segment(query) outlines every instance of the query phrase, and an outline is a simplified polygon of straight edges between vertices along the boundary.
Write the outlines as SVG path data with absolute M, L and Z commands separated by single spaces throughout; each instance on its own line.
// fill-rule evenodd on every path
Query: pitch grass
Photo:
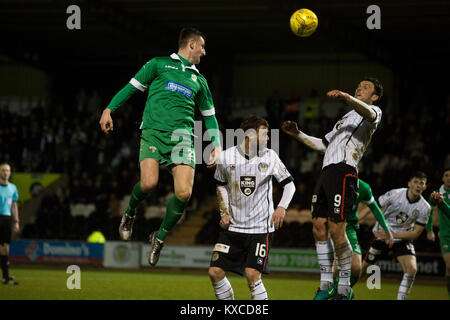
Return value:
M 0 285 L 0 300 L 150 300 L 215 300 L 215 296 L 206 270 L 171 270 L 166 269 L 116 270 L 97 268 L 81 267 L 81 289 L 68 290 L 66 283 L 70 274 L 66 273 L 66 265 L 60 266 L 17 266 L 11 269 L 11 273 L 20 284 L 16 286 L 8 285 Z M 308 275 L 293 273 L 286 274 L 272 272 L 269 276 L 262 277 L 270 300 L 311 300 L 318 286 L 319 274 Z M 369 290 L 364 282 L 357 283 L 354 288 L 357 300 L 395 300 L 401 279 L 401 275 L 390 278 L 382 278 L 380 290 Z M 418 276 L 409 298 L 411 300 L 447 300 L 448 296 L 445 285 L 444 279 L 422 279 Z M 251 299 L 245 278 L 229 273 L 228 278 L 232 284 L 236 300 L 247 300 Z

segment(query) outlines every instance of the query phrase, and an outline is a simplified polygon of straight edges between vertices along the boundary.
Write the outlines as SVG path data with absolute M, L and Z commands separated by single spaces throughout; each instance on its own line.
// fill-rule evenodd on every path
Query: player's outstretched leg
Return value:
M 147 198 L 148 194 L 142 190 L 141 186 L 141 182 L 137 182 L 132 191 L 128 207 L 123 215 L 119 228 L 119 233 L 122 240 L 130 240 L 132 233 L 132 229 L 135 219 L 136 213 L 136 209 L 143 200 Z
M 159 162 L 154 159 L 148 158 L 140 161 L 141 178 L 139 182 L 135 184 L 131 193 L 128 207 L 123 215 L 119 228 L 119 233 L 122 240 L 131 240 L 132 229 L 135 219 L 137 208 L 141 202 L 147 198 L 150 192 L 151 192 L 157 187 L 159 176 Z
M 316 249 L 320 271 L 320 285 L 316 292 L 313 300 L 329 300 L 336 294 L 336 290 L 333 284 L 333 275 L 334 253 L 334 248 L 332 240 L 328 238 L 328 231 L 326 226 L 327 218 L 315 218 L 313 221 L 313 234 L 316 241 Z
M 120 222 L 119 229 L 119 234 L 121 239 L 124 240 L 131 240 L 132 230 L 135 218 L 135 214 L 131 216 L 127 214 L 129 213 L 125 212 L 122 217 L 121 224 Z
M 149 241 L 152 247 L 149 257 L 149 262 L 153 267 L 158 262 L 159 256 L 165 239 L 169 233 L 175 226 L 182 216 L 187 203 L 179 200 L 176 195 L 173 195 L 171 199 L 169 200 L 166 211 L 166 214 L 158 231 L 152 233 L 149 238 Z
M 334 297 L 336 293 L 336 289 L 333 285 L 333 276 L 334 250 L 332 240 L 328 239 L 327 241 L 316 241 L 316 249 L 318 257 L 318 261 L 320 268 L 320 286 L 317 290 L 313 300 L 328 300 Z
M 157 238 L 157 233 L 156 231 L 150 234 L 149 240 L 151 247 L 148 260 L 151 266 L 155 266 L 157 263 L 159 259 L 160 253 L 164 245 L 162 241 Z
M 352 260 L 352 256 L 353 254 L 351 246 L 345 232 L 346 225 L 345 222 L 333 223 L 335 222 L 330 221 L 330 229 L 332 238 L 335 245 L 335 252 L 337 265 L 339 272 L 339 279 L 337 291 L 338 291 L 335 299 L 342 300 L 349 300 L 353 299 L 354 295 L 352 288 L 350 286 L 350 280 Z
M 333 243 L 331 239 L 326 240 L 328 241 L 316 241 L 316 249 L 318 257 L 318 261 L 320 268 L 320 286 L 317 291 L 313 299 L 314 300 L 328 300 L 332 298 L 336 294 L 336 290 L 333 284 L 333 274 L 334 252 Z

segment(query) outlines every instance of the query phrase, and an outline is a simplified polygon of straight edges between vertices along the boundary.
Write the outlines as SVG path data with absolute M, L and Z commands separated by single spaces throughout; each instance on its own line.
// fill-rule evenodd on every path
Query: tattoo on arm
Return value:
M 221 216 L 228 215 L 228 212 L 227 205 L 226 205 L 221 192 L 217 186 L 216 190 L 217 196 L 217 202 L 219 209 L 220 214 Z

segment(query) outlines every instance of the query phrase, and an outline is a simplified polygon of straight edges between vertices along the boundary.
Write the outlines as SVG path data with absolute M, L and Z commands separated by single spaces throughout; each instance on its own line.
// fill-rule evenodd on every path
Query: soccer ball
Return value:
M 316 29 L 318 25 L 318 19 L 314 12 L 308 9 L 303 8 L 296 11 L 291 15 L 290 20 L 290 26 L 292 31 L 296 36 L 303 37 L 307 37 L 313 34 Z

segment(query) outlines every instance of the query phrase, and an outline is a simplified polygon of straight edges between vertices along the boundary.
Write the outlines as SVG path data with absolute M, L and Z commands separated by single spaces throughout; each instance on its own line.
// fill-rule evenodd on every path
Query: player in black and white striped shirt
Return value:
M 417 270 L 417 265 L 414 245 L 412 241 L 418 238 L 425 228 L 429 219 L 431 208 L 430 204 L 423 198 L 422 194 L 427 185 L 427 175 L 421 171 L 417 171 L 412 174 L 408 182 L 408 188 L 400 188 L 391 190 L 383 195 L 379 197 L 379 202 L 389 228 L 392 230 L 394 238 L 394 244 L 392 248 L 392 253 L 401 265 L 403 273 L 403 277 L 397 295 L 397 300 L 405 300 L 411 292 Z M 390 251 L 384 241 L 384 234 L 380 233 L 380 226 L 377 221 L 372 230 L 375 236 L 364 259 L 362 271 L 364 273 L 368 266 L 374 264 L 379 259 L 381 255 L 386 254 Z
M 241 275 L 245 273 L 253 300 L 267 300 L 268 296 L 261 279 L 261 273 L 268 273 L 268 257 L 274 231 L 282 226 L 285 213 L 295 191 L 295 186 L 292 177 L 276 153 L 265 146 L 268 140 L 268 124 L 266 120 L 260 117 L 252 116 L 242 122 L 241 127 L 245 132 L 246 136 L 240 145 L 229 148 L 221 153 L 217 162 L 215 177 L 217 184 L 217 193 L 221 217 L 220 226 L 225 230 L 221 232 L 214 248 L 210 266 L 209 273 L 217 298 L 222 300 L 234 298 L 232 287 L 226 277 L 226 271 L 231 271 Z M 272 176 L 283 186 L 283 194 L 278 206 L 274 209 L 273 199 Z
M 292 136 L 311 148 L 324 153 L 322 172 L 316 185 L 312 200 L 313 234 L 316 241 L 316 247 L 321 274 L 320 286 L 314 299 L 322 300 L 334 297 L 337 299 L 353 299 L 354 293 L 350 286 L 350 278 L 352 250 L 346 235 L 346 219 L 351 213 L 353 204 L 357 197 L 358 184 L 357 166 L 381 120 L 382 113 L 379 107 L 373 105 L 381 98 L 383 89 L 378 80 L 373 78 L 366 78 L 359 83 L 354 97 L 344 92 L 335 89 L 326 94 L 330 98 L 343 100 L 354 109 L 347 113 L 335 124 L 333 128 L 323 139 L 307 135 L 299 130 L 296 123 L 289 121 L 284 122 L 282 126 L 283 131 Z M 337 292 L 333 286 L 333 272 L 334 254 L 335 254 L 339 271 L 339 281 Z

